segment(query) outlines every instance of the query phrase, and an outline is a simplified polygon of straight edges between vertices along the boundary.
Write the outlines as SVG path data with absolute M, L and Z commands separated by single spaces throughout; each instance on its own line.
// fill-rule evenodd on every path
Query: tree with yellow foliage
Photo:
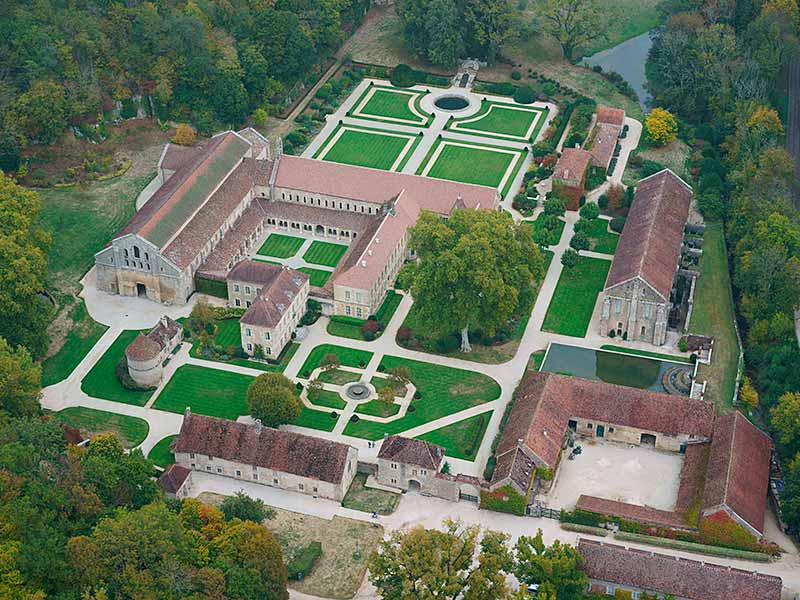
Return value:
M 194 144 L 196 139 L 196 134 L 193 128 L 187 124 L 179 124 L 176 129 L 176 131 L 171 141 L 176 144 L 180 145 L 189 146 Z
M 678 128 L 675 117 L 668 111 L 662 108 L 654 108 L 646 118 L 645 123 L 648 139 L 657 145 L 665 145 L 673 141 L 677 138 Z
M 758 406 L 759 398 L 758 393 L 754 387 L 749 377 L 744 376 L 739 393 L 739 399 L 740 403 L 752 410 Z

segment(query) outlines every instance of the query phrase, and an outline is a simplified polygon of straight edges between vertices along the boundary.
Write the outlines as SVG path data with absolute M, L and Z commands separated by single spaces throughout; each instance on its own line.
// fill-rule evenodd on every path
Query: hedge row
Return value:
M 195 276 L 195 288 L 197 292 L 221 298 L 227 299 L 228 295 L 227 282 L 209 279 Z
M 595 535 L 603 537 L 607 536 L 609 532 L 607 529 L 603 528 L 565 522 L 561 524 L 561 528 L 565 530 L 580 533 Z
M 703 554 L 720 557 L 753 561 L 758 562 L 770 562 L 770 556 L 764 553 L 739 550 L 689 542 L 620 531 L 614 535 L 616 539 L 622 541 L 628 541 L 640 543 L 672 549 Z

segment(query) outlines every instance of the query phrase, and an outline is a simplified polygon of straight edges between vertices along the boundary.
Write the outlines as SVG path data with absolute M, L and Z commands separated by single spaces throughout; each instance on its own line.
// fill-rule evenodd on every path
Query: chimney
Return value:
M 184 418 L 191 416 L 191 411 L 190 406 L 187 405 L 184 412 Z
M 256 434 L 260 434 L 263 428 L 262 421 L 259 419 L 255 419 L 254 423 L 255 427 Z

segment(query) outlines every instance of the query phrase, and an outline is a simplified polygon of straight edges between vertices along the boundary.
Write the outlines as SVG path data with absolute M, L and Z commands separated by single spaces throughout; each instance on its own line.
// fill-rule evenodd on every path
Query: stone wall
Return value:
M 608 336 L 610 331 L 614 330 L 618 338 L 627 333 L 628 341 L 642 341 L 662 346 L 666 341 L 667 323 L 670 310 L 670 303 L 665 301 L 645 282 L 638 278 L 604 290 L 600 318 L 599 333 L 604 336 Z

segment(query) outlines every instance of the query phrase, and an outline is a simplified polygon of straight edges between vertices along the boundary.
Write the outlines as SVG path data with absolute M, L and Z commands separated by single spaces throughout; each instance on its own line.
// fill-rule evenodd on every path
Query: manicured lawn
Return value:
M 169 447 L 173 440 L 178 436 L 172 435 L 164 438 L 155 444 L 148 454 L 148 458 L 154 462 L 158 466 L 165 468 L 176 461 L 174 455 L 170 450 Z
M 408 149 L 409 155 L 421 137 L 408 134 L 390 134 L 377 130 L 357 128 L 350 126 L 339 126 L 331 135 L 331 140 L 335 136 L 339 136 L 332 146 L 327 139 L 316 157 L 326 161 L 386 170 L 390 171 L 411 141 L 413 143 Z
M 318 378 L 321 382 L 339 385 L 343 385 L 352 382 L 358 381 L 361 377 L 361 373 L 356 373 L 351 371 L 347 371 L 339 369 L 330 369 L 321 372 Z
M 248 414 L 245 396 L 253 377 L 221 370 L 190 365 L 184 365 L 178 368 L 157 399 L 153 408 L 181 414 L 188 405 L 194 413 L 234 420 L 240 416 Z
M 527 367 L 528 370 L 539 371 L 543 362 L 547 350 L 540 350 L 531 354 L 529 360 Z
M 388 325 L 402 300 L 402 295 L 390 290 L 375 315 L 376 319 L 384 324 L 384 326 Z
M 115 434 L 124 448 L 134 448 L 143 442 L 149 431 L 149 425 L 144 419 L 83 407 L 70 407 L 57 412 L 54 416 L 64 423 L 80 430 L 85 437 L 93 437 L 98 434 L 105 433 L 111 433 Z
M 370 513 L 374 512 L 383 515 L 389 515 L 395 511 L 400 499 L 400 495 L 395 493 L 385 491 L 366 487 L 366 483 L 367 475 L 363 473 L 357 473 L 354 479 L 342 502 L 343 507 Z
M 450 128 L 455 131 L 477 131 L 488 135 L 497 134 L 502 137 L 515 137 L 525 141 L 536 137 L 542 126 L 548 112 L 542 109 L 519 105 L 512 105 L 484 100 L 477 119 L 473 116 L 460 120 L 456 120 Z M 538 117 L 538 122 L 529 135 L 527 131 L 531 130 L 531 126 Z
M 697 281 L 694 306 L 689 327 L 691 333 L 715 336 L 714 350 L 711 365 L 700 365 L 698 372 L 698 381 L 707 380 L 706 399 L 715 403 L 722 413 L 731 409 L 738 367 L 739 347 L 733 323 L 734 312 L 730 289 L 730 283 L 725 242 L 722 226 L 718 223 L 708 223 L 704 236 L 703 253 L 699 263 L 700 275 Z
M 216 322 L 216 326 L 215 341 L 217 345 L 226 348 L 232 345 L 237 347 L 241 347 L 241 330 L 238 318 L 220 320 Z
M 482 441 L 493 411 L 488 411 L 483 413 L 435 430 L 417 437 L 420 439 L 444 447 L 448 457 L 456 458 L 473 461 Z
M 332 273 L 333 272 L 307 267 L 299 267 L 299 271 L 309 275 L 309 285 L 316 287 L 322 287 L 326 284 Z
M 395 403 L 389 403 L 383 402 L 377 399 L 374 399 L 358 405 L 355 411 L 357 413 L 371 416 L 382 417 L 387 417 L 395 415 L 399 412 L 400 406 Z
M 349 423 L 345 429 L 344 434 L 374 440 L 380 438 L 384 433 L 395 434 L 453 413 L 494 400 L 500 396 L 500 386 L 492 379 L 480 373 L 391 356 L 384 356 L 381 362 L 386 371 L 401 366 L 408 369 L 412 382 L 420 393 L 422 398 L 412 401 L 410 411 L 404 417 L 388 423 L 378 423 L 361 420 L 356 423 Z
M 357 114 L 381 117 L 389 117 L 395 119 L 403 119 L 415 124 L 421 123 L 421 119 L 411 110 L 411 106 L 419 94 L 410 94 L 387 88 L 379 88 L 374 90 L 370 98 Z
M 283 372 L 289 362 L 299 347 L 298 343 L 291 342 L 286 345 L 274 363 L 270 363 L 247 359 L 233 357 L 226 360 L 217 359 L 202 355 L 199 345 L 199 340 L 195 337 L 190 353 L 190 357 L 226 364 L 230 364 L 270 372 Z M 241 332 L 238 318 L 220 320 L 216 322 L 217 328 L 215 336 L 216 345 L 226 348 L 230 346 L 241 347 Z
M 293 257 L 298 251 L 305 241 L 303 238 L 275 233 L 272 232 L 258 251 L 258 255 L 269 256 L 283 259 Z
M 308 377 L 313 370 L 319 367 L 326 354 L 332 354 L 336 355 L 341 365 L 357 368 L 367 364 L 372 357 L 373 353 L 361 350 L 344 347 L 331 344 L 323 344 L 316 347 L 310 352 L 299 373 L 301 377 Z
M 333 430 L 339 418 L 332 417 L 330 411 L 321 411 L 310 409 L 304 405 L 298 418 L 293 424 L 295 425 L 328 432 Z
M 611 263 L 610 261 L 580 255 L 577 265 L 571 270 L 563 269 L 543 322 L 542 330 L 570 336 L 582 337 L 586 335 L 598 294 L 602 291 Z
M 308 263 L 331 267 L 336 267 L 343 255 L 347 252 L 348 246 L 346 245 L 320 241 L 313 241 L 308 250 L 304 253 L 303 258 Z
M 615 253 L 617 245 L 620 235 L 608 230 L 609 221 L 598 218 L 589 220 L 590 227 L 585 231 L 590 239 L 590 250 L 595 252 L 612 255 Z
M 57 353 L 47 358 L 42 364 L 42 386 L 45 387 L 62 381 L 68 377 L 93 347 L 108 328 L 107 326 L 96 322 L 89 316 L 83 300 L 79 299 L 72 310 L 70 317 L 73 323 L 72 329 L 68 332 L 64 343 Z
M 346 407 L 346 403 L 342 398 L 339 393 L 329 390 L 320 390 L 315 394 L 309 396 L 309 401 L 313 404 L 322 407 L 340 410 Z
M 501 194 L 505 194 L 521 164 L 523 160 L 522 154 L 518 152 L 509 153 L 508 149 L 468 143 L 440 140 L 434 146 L 430 155 L 417 172 L 430 177 L 500 188 L 502 184 Z M 432 152 L 445 144 L 432 166 L 426 171 L 428 165 L 433 158 Z M 511 165 L 514 165 L 508 177 L 504 182 L 504 176 Z M 480 168 L 475 167 L 480 164 Z
M 404 397 L 408 389 L 406 385 L 400 382 L 394 381 L 393 379 L 385 377 L 374 376 L 370 381 L 370 384 L 379 392 L 384 388 L 392 388 L 396 397 Z
M 116 375 L 116 365 L 123 358 L 125 349 L 140 332 L 136 330 L 127 330 L 122 332 L 81 381 L 81 389 L 90 396 L 102 399 L 140 406 L 145 405 L 152 395 L 152 391 L 141 391 L 129 390 L 123 387 Z
M 645 351 L 611 344 L 605 344 L 600 347 L 600 349 L 614 351 L 622 353 L 664 360 L 688 363 L 691 362 L 689 358 L 661 353 Z
M 366 320 L 353 318 L 343 317 L 341 318 L 331 318 L 327 326 L 326 330 L 329 334 L 350 339 L 361 340 L 365 339 L 360 328 Z

